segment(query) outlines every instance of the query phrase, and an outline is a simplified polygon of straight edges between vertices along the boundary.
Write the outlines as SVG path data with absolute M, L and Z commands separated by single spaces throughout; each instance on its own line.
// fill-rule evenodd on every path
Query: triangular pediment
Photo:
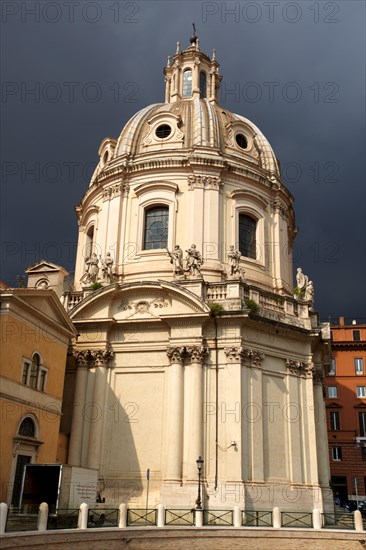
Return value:
M 42 290 L 27 288 L 21 288 L 17 289 L 1 290 L 2 300 L 8 302 L 8 309 L 10 313 L 12 312 L 19 317 L 39 325 L 41 331 L 46 334 L 50 331 L 58 331 L 62 334 L 71 336 L 75 334 L 75 329 L 70 319 L 55 292 L 51 290 Z
M 329 408 L 340 409 L 344 407 L 338 403 L 334 402 L 333 402 L 326 404 L 326 408 Z
M 27 268 L 26 273 L 29 274 L 35 274 L 49 272 L 59 272 L 61 271 L 67 274 L 67 272 L 63 267 L 48 261 L 43 260 Z

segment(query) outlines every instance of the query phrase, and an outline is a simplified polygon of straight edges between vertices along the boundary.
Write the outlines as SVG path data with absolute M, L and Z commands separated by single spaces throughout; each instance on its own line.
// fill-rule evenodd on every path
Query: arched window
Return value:
M 190 97 L 192 94 L 192 72 L 190 69 L 186 69 L 183 73 L 183 97 Z
M 143 248 L 144 250 L 155 249 L 163 249 L 167 247 L 168 241 L 169 208 L 166 206 L 155 206 L 145 210 L 144 223 L 144 231 Z
M 249 216 L 245 214 L 239 214 L 239 248 L 242 255 L 246 257 L 256 259 L 256 228 L 257 224 L 256 220 Z
M 46 386 L 46 382 L 48 369 L 42 365 L 41 357 L 38 353 L 34 353 L 31 360 L 27 359 L 23 360 L 22 379 L 22 383 L 36 390 L 41 391 L 45 391 Z
M 29 384 L 33 389 L 37 389 L 38 381 L 38 377 L 40 369 L 40 358 L 39 356 L 36 352 L 33 356 L 32 360 L 30 373 Z
M 207 96 L 207 82 L 206 73 L 202 71 L 200 73 L 200 97 L 201 99 L 205 99 Z
M 29 417 L 26 417 L 21 423 L 18 431 L 18 435 L 20 435 L 28 437 L 35 437 L 36 433 L 35 428 L 35 424 L 33 420 Z
M 94 226 L 92 226 L 88 229 L 86 237 L 86 242 L 84 254 L 84 258 L 86 259 L 90 257 L 93 251 L 94 231 Z

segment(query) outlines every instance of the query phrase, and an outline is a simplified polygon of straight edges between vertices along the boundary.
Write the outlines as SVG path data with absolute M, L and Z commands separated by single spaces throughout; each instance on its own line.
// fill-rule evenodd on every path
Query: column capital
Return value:
M 167 354 L 172 364 L 173 363 L 183 363 L 183 358 L 186 351 L 186 349 L 183 345 L 183 347 L 171 347 L 167 348 Z
M 301 377 L 301 376 L 307 378 L 312 377 L 314 372 L 314 366 L 312 362 L 307 363 L 300 361 L 293 360 L 288 358 L 286 361 L 286 367 L 289 372 L 290 373 L 295 375 Z
M 73 354 L 74 359 L 75 357 L 75 363 L 76 361 L 77 368 L 87 368 L 89 367 L 92 360 L 92 356 L 90 350 L 84 350 L 82 351 L 74 351 Z
M 232 347 L 224 348 L 224 352 L 230 362 L 241 362 L 243 359 L 244 355 L 243 354 L 244 350 L 241 346 L 237 347 L 233 346 Z
M 209 351 L 208 347 L 202 345 L 200 346 L 191 346 L 186 348 L 186 352 L 190 359 L 191 364 L 194 363 L 198 363 L 203 364 L 205 360 L 208 355 Z
M 247 361 L 251 367 L 257 367 L 257 368 L 261 367 L 261 363 L 265 357 L 265 354 L 261 352 L 252 349 L 246 348 L 239 346 L 238 347 L 232 346 L 232 347 L 224 349 L 225 354 L 230 362 L 242 362 Z
M 114 352 L 110 350 L 95 350 L 91 351 L 92 359 L 93 357 L 95 367 L 109 367 L 112 359 L 114 355 Z
M 265 353 L 261 352 L 251 349 L 244 348 L 243 351 L 243 355 L 245 360 L 248 361 L 251 367 L 255 367 L 260 368 L 261 364 L 265 357 Z

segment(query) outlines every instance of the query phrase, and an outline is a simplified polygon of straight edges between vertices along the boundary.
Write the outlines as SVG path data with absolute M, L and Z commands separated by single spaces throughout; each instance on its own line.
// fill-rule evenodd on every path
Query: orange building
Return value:
M 0 317 L 1 339 L 0 362 L 0 417 L 1 439 L 0 468 L 0 500 L 18 508 L 24 467 L 27 463 L 57 463 L 57 455 L 59 447 L 59 431 L 66 359 L 69 342 L 75 334 L 75 330 L 56 293 L 52 290 L 33 288 L 21 288 L 13 289 L 0 284 Z
M 341 501 L 366 499 L 366 342 L 366 324 L 340 317 L 339 324 L 331 324 L 332 338 L 332 362 L 331 369 L 326 378 L 326 402 L 331 479 L 334 491 Z

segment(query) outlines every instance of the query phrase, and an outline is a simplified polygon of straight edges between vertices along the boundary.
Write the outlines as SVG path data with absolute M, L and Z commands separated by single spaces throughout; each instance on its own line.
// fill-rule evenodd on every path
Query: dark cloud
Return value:
M 46 256 L 72 270 L 77 229 L 73 208 L 86 189 L 100 142 L 106 136 L 117 137 L 129 117 L 147 104 L 164 101 L 164 83 L 162 71 L 168 54 L 174 54 L 177 39 L 186 47 L 191 31 L 191 21 L 196 22 L 201 48 L 209 54 L 215 47 L 223 76 L 222 105 L 253 120 L 269 139 L 279 159 L 288 188 L 294 194 L 297 221 L 300 231 L 296 241 L 295 262 L 315 281 L 316 305 L 322 318 L 339 316 L 365 317 L 365 107 L 365 3 L 360 1 L 314 2 L 154 2 L 78 1 L 73 9 L 65 2 L 29 2 L 2 2 L 2 204 L 2 278 L 12 284 L 25 267 Z

